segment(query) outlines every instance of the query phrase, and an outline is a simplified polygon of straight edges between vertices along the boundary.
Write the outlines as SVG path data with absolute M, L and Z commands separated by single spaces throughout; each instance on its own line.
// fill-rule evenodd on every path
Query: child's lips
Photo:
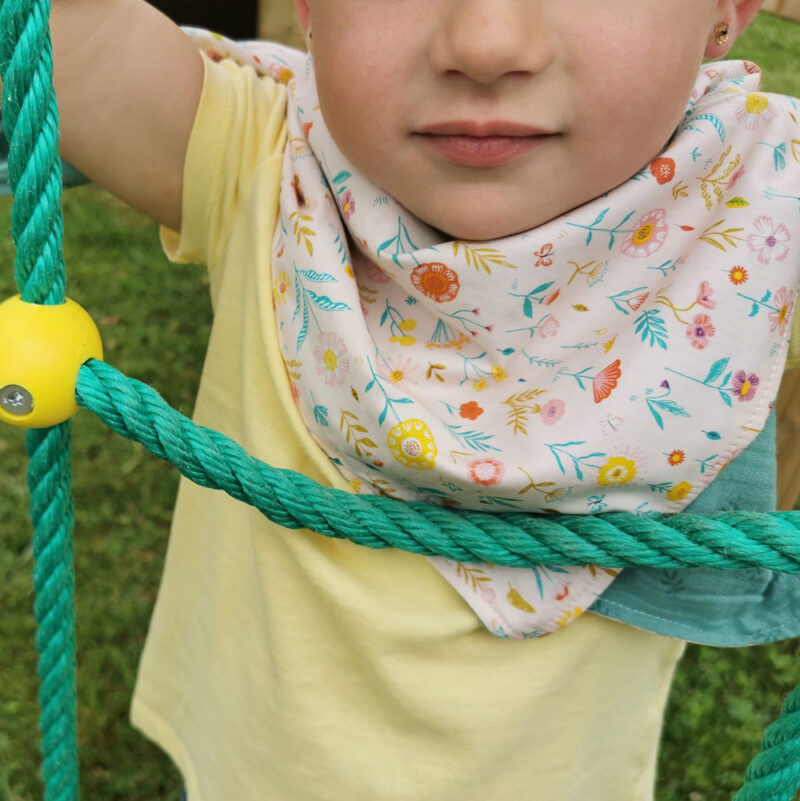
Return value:
M 454 121 L 431 125 L 420 130 L 418 134 L 428 147 L 449 162 L 463 166 L 480 167 L 491 167 L 504 165 L 514 161 L 544 143 L 553 135 L 549 132 L 517 123 L 494 121 L 480 123 L 473 121 Z

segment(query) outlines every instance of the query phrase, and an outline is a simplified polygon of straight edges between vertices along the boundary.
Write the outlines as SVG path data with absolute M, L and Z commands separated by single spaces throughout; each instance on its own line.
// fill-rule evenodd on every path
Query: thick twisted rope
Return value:
M 15 197 L 12 213 L 12 236 L 16 245 L 15 277 L 24 301 L 55 305 L 64 301 L 65 271 L 62 246 L 63 222 L 60 203 L 62 174 L 58 150 L 58 112 L 52 80 L 52 54 L 48 25 L 50 0 L 5 0 L 0 3 L 0 76 L 3 82 L 2 111 L 9 142 L 9 182 Z M 35 531 L 33 540 L 35 603 L 39 660 L 42 748 L 45 801 L 78 801 L 77 709 L 75 682 L 74 591 L 72 544 L 73 511 L 70 484 L 70 425 L 66 423 L 54 428 L 28 432 L 27 443 L 29 461 L 28 479 L 31 495 L 31 517 Z
M 151 388 L 125 378 L 102 362 L 89 362 L 81 369 L 76 396 L 81 404 L 96 411 L 112 428 L 178 465 L 184 474 L 200 484 L 223 489 L 238 499 L 251 503 L 282 526 L 313 530 L 375 548 L 394 547 L 428 555 L 440 555 L 461 561 L 488 561 L 515 566 L 595 563 L 610 567 L 637 565 L 680 567 L 702 565 L 729 570 L 754 565 L 800 574 L 800 540 L 796 513 L 762 515 L 743 513 L 658 518 L 621 515 L 550 517 L 453 511 L 423 504 L 401 503 L 378 496 L 363 497 L 321 487 L 306 477 L 260 463 L 219 433 L 195 425 L 169 408 Z M 25 301 L 54 304 L 63 300 L 65 280 L 60 203 L 61 171 L 57 153 L 58 116 L 52 85 L 52 57 L 48 30 L 49 0 L 0 0 L 0 76 L 3 80 L 3 113 L 11 144 L 9 172 L 15 199 L 11 230 L 18 249 L 15 273 Z M 72 503 L 69 491 L 69 427 L 64 425 L 29 434 L 31 513 L 35 528 L 37 644 L 41 653 L 40 663 L 45 801 L 78 801 L 74 662 L 72 550 Z M 767 729 L 762 752 L 750 764 L 736 801 L 790 801 L 800 778 L 800 687 L 788 697 L 781 718 Z
M 488 562 L 516 567 L 598 564 L 608 567 L 707 567 L 731 569 L 759 566 L 800 575 L 800 512 L 777 512 L 767 515 L 749 512 L 722 512 L 707 516 L 685 514 L 657 517 L 618 513 L 595 515 L 538 515 L 452 510 L 424 503 L 402 502 L 378 495 L 358 495 L 322 486 L 300 473 L 275 468 L 250 456 L 244 449 L 219 432 L 197 425 L 169 406 L 150 386 L 128 378 L 104 362 L 90 360 L 80 370 L 76 395 L 80 405 L 94 412 L 112 429 L 175 465 L 186 477 L 201 485 L 221 490 L 253 506 L 282 527 L 309 529 L 330 537 L 345 538 L 374 549 L 396 548 L 428 556 L 441 556 L 461 562 Z

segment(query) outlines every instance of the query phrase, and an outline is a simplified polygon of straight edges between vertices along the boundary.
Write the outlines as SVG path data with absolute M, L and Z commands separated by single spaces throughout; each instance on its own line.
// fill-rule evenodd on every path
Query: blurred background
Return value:
M 128 709 L 138 662 L 163 565 L 178 473 L 133 444 L 111 433 L 94 417 L 83 412 L 74 421 L 74 472 L 81 767 L 83 801 L 178 801 L 182 781 L 166 757 L 129 726 Z M 185 414 L 191 414 L 211 320 L 204 267 L 169 265 L 160 248 L 155 223 L 95 186 L 82 186 L 64 194 L 65 250 L 71 295 L 85 306 L 99 324 L 108 360 L 129 375 L 152 385 Z M 778 716 L 783 698 L 800 677 L 800 641 L 790 641 L 762 647 L 725 650 L 690 646 L 679 668 L 669 707 L 659 770 L 658 801 L 726 801 L 742 784 L 744 768 L 758 749 L 765 726 Z M 0 428 L 0 761 L 9 777 L 7 789 L 0 779 L 0 801 L 34 801 L 43 795 L 39 777 L 36 657 L 32 608 L 32 563 L 24 439 L 22 432 Z M 302 47 L 289 0 L 157 0 L 156 5 L 181 24 L 212 28 L 233 38 L 272 38 Z M 800 96 L 800 15 L 800 0 L 770 0 L 764 5 L 776 14 L 763 13 L 730 55 L 762 64 L 767 90 Z M 800 425 L 794 425 L 790 403 L 800 371 L 787 375 L 781 397 L 781 487 L 783 508 L 793 506 L 800 491 Z M 0 298 L 14 293 L 8 197 L 0 200 Z

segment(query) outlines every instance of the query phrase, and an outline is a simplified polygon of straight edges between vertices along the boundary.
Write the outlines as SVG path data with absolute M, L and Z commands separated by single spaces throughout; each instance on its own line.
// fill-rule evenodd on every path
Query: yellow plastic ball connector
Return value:
M 79 411 L 75 396 L 78 373 L 82 364 L 91 358 L 102 359 L 103 351 L 99 332 L 89 314 L 78 304 L 68 299 L 62 304 L 49 306 L 27 303 L 18 295 L 0 304 L 0 421 L 22 428 L 42 428 L 57 425 L 69 419 Z

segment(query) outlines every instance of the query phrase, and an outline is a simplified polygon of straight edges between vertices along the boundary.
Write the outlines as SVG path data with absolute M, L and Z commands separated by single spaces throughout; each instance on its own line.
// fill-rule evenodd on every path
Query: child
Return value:
M 588 513 L 614 509 L 643 513 L 683 510 L 742 451 L 698 503 L 718 509 L 745 486 L 750 509 L 765 503 L 753 489 L 769 447 L 768 417 L 783 368 L 798 276 L 797 161 L 786 163 L 793 140 L 800 139 L 794 101 L 758 92 L 758 69 L 745 61 L 700 67 L 702 57 L 719 60 L 758 10 L 759 0 L 675 0 L 665 15 L 661 3 L 624 0 L 605 3 L 461 0 L 295 0 L 312 57 L 274 45 L 243 48 L 193 30 L 191 47 L 146 6 L 124 0 L 95 32 L 108 86 L 130 58 L 150 77 L 102 112 L 99 153 L 79 152 L 77 108 L 91 91 L 73 80 L 60 95 L 66 159 L 163 223 L 162 242 L 171 261 L 209 264 L 215 321 L 195 417 L 235 438 L 261 459 L 338 487 L 475 508 Z M 281 529 L 228 497 L 183 483 L 164 574 L 131 712 L 134 723 L 169 752 L 185 776 L 189 800 L 593 799 L 652 799 L 659 732 L 670 679 L 685 639 L 742 644 L 800 633 L 783 609 L 798 583 L 753 570 L 709 582 L 707 571 L 613 571 L 595 567 L 511 569 L 384 552 Z M 146 124 L 155 126 L 145 146 L 156 166 L 139 176 L 129 159 Z M 72 30 L 85 30 L 93 2 L 76 0 L 62 11 Z M 110 119 L 129 130 L 111 143 Z

